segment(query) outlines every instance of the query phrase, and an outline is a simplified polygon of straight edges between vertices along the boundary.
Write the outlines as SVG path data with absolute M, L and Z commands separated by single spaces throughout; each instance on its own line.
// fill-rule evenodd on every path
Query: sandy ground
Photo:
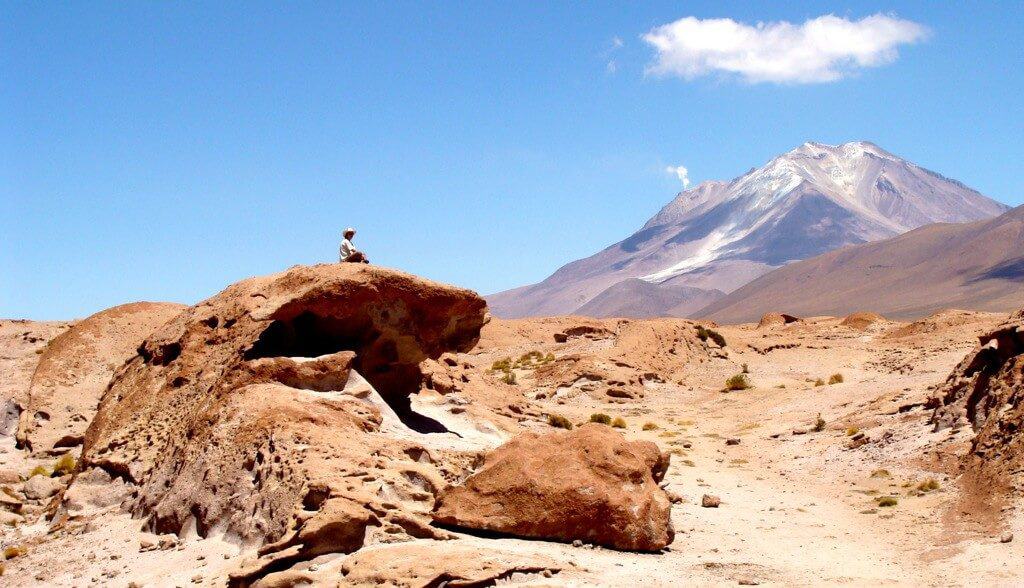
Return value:
M 829 318 L 761 331 L 751 325 L 719 328 L 729 343 L 727 356 L 689 366 L 684 383 L 650 384 L 643 398 L 623 403 L 597 400 L 586 394 L 536 401 L 546 409 L 582 423 L 597 411 L 627 420 L 626 436 L 651 440 L 674 453 L 666 487 L 682 499 L 672 510 L 677 540 L 661 554 L 638 554 L 551 542 L 486 538 L 463 534 L 454 542 L 415 541 L 439 556 L 456 544 L 482 553 L 496 550 L 511 558 L 555 560 L 555 573 L 523 573 L 501 578 L 500 583 L 539 585 L 732 585 L 753 583 L 787 585 L 967 585 L 1010 586 L 1024 584 L 1024 520 L 1014 502 L 980 503 L 959 486 L 955 458 L 964 451 L 970 431 L 932 433 L 922 402 L 976 343 L 976 335 L 1003 317 L 976 313 L 899 339 L 884 336 L 901 325 L 885 322 L 859 332 Z M 3 529 L 3 546 L 24 545 L 28 552 L 7 562 L 2 585 L 151 586 L 219 585 L 250 551 L 223 538 L 184 537 L 163 549 L 144 549 L 140 543 L 159 540 L 140 531 L 141 524 L 109 507 L 84 520 L 58 527 L 38 522 Z M 356 555 L 323 556 L 311 567 L 332 571 L 334 583 L 342 579 L 337 570 Z M 745 363 L 752 389 L 723 393 L 725 379 L 742 371 Z M 372 545 L 357 553 L 388 557 L 409 544 Z M 522 373 L 519 386 L 525 398 L 533 395 L 529 373 Z M 703 494 L 721 497 L 720 508 L 702 508 Z M 473 356 L 484 366 L 502 353 L 495 351 Z M 514 355 L 532 347 L 526 342 L 500 351 Z M 933 478 L 939 488 L 922 492 L 917 486 Z M 843 383 L 814 385 L 839 373 Z M 895 497 L 895 506 L 878 506 L 881 496 Z M 999 541 L 1007 531 L 1018 537 L 1010 543 Z M 814 431 L 819 414 L 824 427 Z

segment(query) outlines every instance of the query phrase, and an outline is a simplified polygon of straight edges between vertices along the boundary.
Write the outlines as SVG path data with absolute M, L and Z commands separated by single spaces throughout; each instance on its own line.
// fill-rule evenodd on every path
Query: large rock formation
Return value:
M 157 328 L 181 312 L 186 306 L 172 303 L 137 302 L 118 306 L 99 312 L 79 322 L 50 342 L 41 355 L 33 376 L 28 396 L 27 409 L 21 415 L 17 437 L 19 444 L 37 453 L 66 451 L 81 444 L 86 429 L 115 370 L 135 355 L 140 344 Z
M 436 537 L 443 533 L 428 526 L 435 489 L 464 475 L 475 456 L 453 452 L 443 460 L 410 439 L 397 439 L 382 432 L 382 423 L 395 416 L 410 416 L 407 395 L 421 386 L 420 363 L 448 351 L 467 351 L 474 345 L 487 318 L 484 301 L 471 291 L 426 281 L 400 272 L 367 266 L 342 264 L 292 268 L 282 273 L 245 280 L 190 308 L 155 332 L 115 375 L 86 434 L 81 467 L 102 469 L 137 487 L 128 508 L 147 519 L 156 532 L 225 533 L 243 542 L 262 545 L 265 557 L 237 576 L 239 584 L 306 558 L 333 551 L 349 552 L 368 542 L 403 537 Z M 374 387 L 389 404 L 370 402 Z
M 936 408 L 932 420 L 937 430 L 968 425 L 975 431 L 971 452 L 966 458 L 968 466 L 996 478 L 1019 473 L 1024 465 L 1024 310 L 1020 310 L 995 329 L 979 337 L 980 345 L 957 366 L 931 402 Z
M 435 505 L 434 520 L 442 524 L 519 536 L 569 541 L 578 540 L 624 550 L 657 551 L 671 543 L 674 536 L 670 515 L 670 500 L 658 485 L 667 469 L 670 458 L 650 442 L 627 441 L 617 432 L 605 425 L 588 424 L 571 431 L 559 431 L 543 435 L 527 433 L 509 442 L 487 456 L 484 466 L 459 486 L 446 488 Z

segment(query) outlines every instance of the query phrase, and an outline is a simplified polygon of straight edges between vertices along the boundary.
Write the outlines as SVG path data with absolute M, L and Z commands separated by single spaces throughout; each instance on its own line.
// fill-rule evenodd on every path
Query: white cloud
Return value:
M 611 41 L 612 49 L 617 49 L 623 47 L 624 43 L 622 39 L 618 36 L 614 36 Z
M 874 67 L 894 62 L 899 45 L 923 40 L 929 32 L 925 27 L 914 22 L 876 13 L 856 21 L 829 15 L 808 20 L 800 25 L 784 21 L 761 23 L 752 26 L 729 19 L 702 19 L 687 17 L 651 30 L 641 38 L 656 50 L 655 60 L 646 69 L 651 74 L 691 79 L 716 72 L 737 76 L 750 83 L 768 82 L 781 83 L 818 83 L 838 80 L 858 68 Z
M 690 184 L 690 180 L 688 176 L 688 169 L 681 165 L 677 166 L 669 166 L 664 170 L 668 173 L 677 176 L 682 184 L 684 189 L 688 188 Z
M 606 65 L 606 72 L 610 74 L 616 73 L 618 68 L 617 62 L 614 60 L 610 60 Z

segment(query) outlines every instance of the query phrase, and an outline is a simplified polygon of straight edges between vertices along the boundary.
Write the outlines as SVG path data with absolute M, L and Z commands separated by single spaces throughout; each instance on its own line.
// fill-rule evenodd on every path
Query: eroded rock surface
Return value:
M 26 409 L 21 415 L 17 435 L 18 443 L 36 453 L 63 452 L 81 445 L 85 431 L 115 370 L 135 355 L 140 344 L 156 329 L 185 309 L 184 305 L 169 303 L 138 302 L 117 306 L 97 313 L 79 322 L 50 342 L 42 353 L 31 382 Z
M 936 408 L 931 420 L 937 430 L 968 425 L 975 431 L 971 452 L 966 458 L 969 466 L 996 476 L 1019 474 L 1024 463 L 1024 309 L 1010 316 L 1008 320 L 993 330 L 979 337 L 979 346 L 957 366 L 931 402 Z
M 348 552 L 368 542 L 413 537 L 442 537 L 446 534 L 428 525 L 435 489 L 464 475 L 475 456 L 454 451 L 441 460 L 411 440 L 391 438 L 380 431 L 386 414 L 408 414 L 408 394 L 421 386 L 420 362 L 448 351 L 467 351 L 474 345 L 487 318 L 484 301 L 474 293 L 377 267 L 342 264 L 292 268 L 282 273 L 245 280 L 190 308 L 153 333 L 115 376 L 86 435 L 81 467 L 101 469 L 138 489 L 127 505 L 135 514 L 149 518 L 151 530 L 160 533 L 194 529 L 201 536 L 222 532 L 246 544 L 264 545 L 262 558 L 237 577 L 243 584 L 298 560 L 333 551 Z M 349 384 L 357 370 L 371 385 L 355 391 Z M 373 404 L 367 395 L 378 392 L 388 404 Z
M 624 550 L 657 551 L 671 543 L 674 535 L 670 517 L 671 504 L 667 495 L 658 485 L 667 469 L 670 458 L 650 442 L 629 441 L 606 425 L 588 424 L 576 429 L 545 434 L 525 433 L 488 455 L 482 468 L 459 486 L 450 487 L 440 494 L 434 512 L 434 520 L 441 524 L 519 536 L 591 543 Z

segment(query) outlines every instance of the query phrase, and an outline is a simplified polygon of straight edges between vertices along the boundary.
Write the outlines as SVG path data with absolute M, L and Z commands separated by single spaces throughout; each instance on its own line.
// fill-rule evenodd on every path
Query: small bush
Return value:
M 617 417 L 611 422 L 611 427 L 623 429 L 627 428 L 627 424 L 625 420 L 621 417 Z
M 3 549 L 3 555 L 5 560 L 9 560 L 18 557 L 23 556 L 27 553 L 27 549 L 22 546 L 9 546 Z
M 642 430 L 647 431 L 655 430 L 659 428 L 655 423 L 651 422 L 647 422 L 642 426 Z
M 525 365 L 530 363 L 533 361 L 539 361 L 543 359 L 543 355 L 541 352 L 534 350 L 535 351 L 530 351 L 524 354 L 519 358 L 519 362 Z
M 698 340 L 707 341 L 709 338 L 721 347 L 725 347 L 726 345 L 725 337 L 716 331 L 704 327 L 697 324 L 696 328 Z
M 745 390 L 752 387 L 750 383 L 749 379 L 746 375 L 741 373 L 733 376 L 728 379 L 725 384 L 725 389 L 730 391 L 735 390 Z
M 844 376 L 840 373 L 836 373 L 831 375 L 828 382 L 829 385 L 839 384 L 844 382 Z
M 612 420 L 610 416 L 606 414 L 602 413 L 595 413 L 590 416 L 590 422 L 602 424 L 606 425 L 610 425 Z
M 917 490 L 924 492 L 928 492 L 940 489 L 940 484 L 935 478 L 929 478 L 922 482 L 917 485 Z
M 76 466 L 76 459 L 69 453 L 62 456 L 57 460 L 53 468 L 53 476 L 57 477 L 73 473 Z
M 504 358 L 494 362 L 491 367 L 492 371 L 507 371 L 511 370 L 512 362 L 510 358 Z
M 548 363 L 554 361 L 555 357 L 553 353 L 548 353 L 543 359 L 543 363 Z
M 572 423 L 565 417 L 560 415 L 552 414 L 548 416 L 548 424 L 553 427 L 571 430 L 573 427 Z
M 815 424 L 813 428 L 814 432 L 819 432 L 823 431 L 826 425 L 826 421 L 822 417 L 820 413 L 817 416 Z
M 876 501 L 879 507 L 892 507 L 898 505 L 898 498 L 891 496 L 882 496 L 884 497 L 879 497 Z
M 825 381 L 820 378 L 819 378 L 814 382 L 814 386 L 816 387 L 823 386 L 825 385 Z
M 878 469 L 871 473 L 871 478 L 891 478 L 891 473 L 886 469 Z
M 32 469 L 27 477 L 30 478 L 39 475 L 46 477 L 50 477 L 52 473 L 47 467 L 40 465 Z
M 852 436 L 856 435 L 859 431 L 859 428 L 855 427 L 848 427 L 846 430 L 846 435 L 848 436 Z
M 515 373 L 510 370 L 505 372 L 505 374 L 499 379 L 503 382 L 510 385 L 516 385 L 516 378 Z

